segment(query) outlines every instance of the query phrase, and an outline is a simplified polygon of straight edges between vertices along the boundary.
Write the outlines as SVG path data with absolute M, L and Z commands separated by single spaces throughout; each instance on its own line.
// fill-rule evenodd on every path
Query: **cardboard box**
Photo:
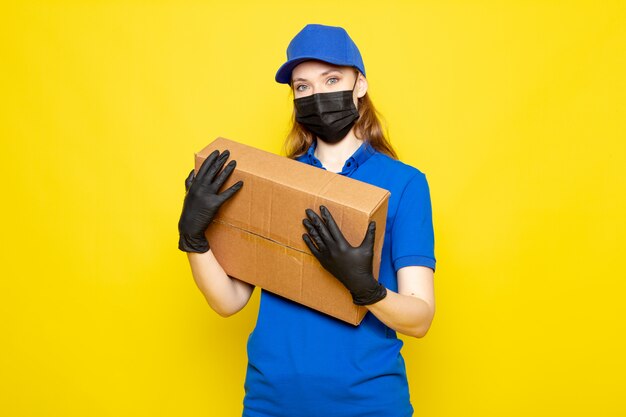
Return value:
M 257 286 L 354 325 L 358 325 L 368 311 L 365 307 L 354 305 L 350 294 L 340 281 L 324 269 L 301 237 L 307 230 L 301 221 L 306 217 L 305 209 L 310 208 L 320 215 L 319 206 L 323 204 L 328 208 L 348 242 L 354 246 L 361 244 L 371 219 L 376 221 L 373 269 L 374 277 L 378 278 L 390 191 L 354 179 L 224 138 L 219 137 L 195 155 L 196 173 L 208 155 L 216 149 L 222 152 L 227 149 L 231 152 L 228 160 L 236 160 L 237 166 L 220 190 L 224 190 L 240 180 L 244 182 L 243 187 L 232 197 L 223 204 L 206 233 L 215 257 L 228 275 Z

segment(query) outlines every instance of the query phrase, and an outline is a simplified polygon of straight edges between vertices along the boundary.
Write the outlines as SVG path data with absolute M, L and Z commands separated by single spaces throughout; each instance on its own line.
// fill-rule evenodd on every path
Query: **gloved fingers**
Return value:
M 330 234 L 326 226 L 320 217 L 312 210 L 307 208 L 305 211 L 311 222 L 325 243 L 326 242 L 330 243 L 335 241 Z
M 196 177 L 200 182 L 204 182 L 204 177 L 209 169 L 217 158 L 219 154 L 219 150 L 214 150 L 203 162 L 200 168 Z
M 230 176 L 236 165 L 236 161 L 235 160 L 231 160 L 222 171 L 216 178 L 214 182 L 215 190 L 219 190 L 227 179 Z
M 321 205 L 320 207 L 320 211 L 330 233 L 333 239 L 337 242 L 342 242 L 349 245 L 343 234 L 336 223 L 329 210 L 325 206 Z
M 314 256 L 319 259 L 321 255 L 319 251 L 312 242 L 307 234 L 303 234 L 302 237 L 305 242 L 306 246 L 307 245 Z
M 306 218 L 302 220 L 305 227 L 306 227 L 310 235 L 313 239 L 313 240 L 321 252 L 325 252 L 327 249 L 326 245 L 320 236 L 320 235 L 317 230 L 309 220 L 309 219 Z
M 206 173 L 206 177 L 203 181 L 206 183 L 213 183 L 214 179 L 217 174 L 222 168 L 225 162 L 228 158 L 230 154 L 228 150 L 225 150 L 217 159 L 212 165 Z M 217 194 L 219 187 L 215 187 L 214 190 Z
M 185 181 L 185 188 L 186 192 L 188 192 L 190 188 L 194 178 L 194 169 L 192 169 Z
M 373 248 L 374 244 L 375 237 L 376 223 L 375 221 L 371 221 L 368 226 L 368 228 L 365 236 L 360 246 L 361 247 Z
M 243 184 L 243 181 L 238 181 L 238 182 L 234 184 L 226 190 L 219 194 L 218 195 L 218 196 L 221 200 L 222 204 L 224 202 L 233 196 L 238 190 L 242 188 Z

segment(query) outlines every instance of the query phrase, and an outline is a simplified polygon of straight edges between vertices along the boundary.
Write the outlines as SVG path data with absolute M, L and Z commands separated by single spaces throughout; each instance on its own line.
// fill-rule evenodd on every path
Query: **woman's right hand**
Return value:
M 203 253 L 209 251 L 209 244 L 205 236 L 205 232 L 222 204 L 236 193 L 243 185 L 243 181 L 239 181 L 218 195 L 218 191 L 231 174 L 236 165 L 236 160 L 231 160 L 223 171 L 218 175 L 230 153 L 227 149 L 220 155 L 219 151 L 215 149 L 206 159 L 198 171 L 198 175 L 194 179 L 194 170 L 191 171 L 185 182 L 186 193 L 183 208 L 178 225 L 179 231 L 179 250 L 186 252 L 194 252 Z

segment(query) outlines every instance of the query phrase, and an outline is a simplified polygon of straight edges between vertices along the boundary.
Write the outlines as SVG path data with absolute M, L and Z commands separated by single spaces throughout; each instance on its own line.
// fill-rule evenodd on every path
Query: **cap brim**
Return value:
M 282 65 L 278 70 L 275 76 L 275 81 L 279 83 L 290 84 L 291 80 L 291 75 L 293 70 L 296 66 L 302 62 L 310 60 L 316 60 L 321 61 L 340 66 L 345 65 L 352 65 L 352 64 L 330 58 L 327 59 L 322 57 L 316 56 L 306 56 L 304 57 L 299 57 L 289 60 Z

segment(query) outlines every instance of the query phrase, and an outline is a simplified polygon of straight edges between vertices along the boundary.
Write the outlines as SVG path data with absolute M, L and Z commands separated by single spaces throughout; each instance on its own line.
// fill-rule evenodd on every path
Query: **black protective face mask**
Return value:
M 296 120 L 321 139 L 329 143 L 335 143 L 343 139 L 360 116 L 354 104 L 353 97 L 353 92 L 358 78 L 358 74 L 353 89 L 333 92 L 319 93 L 313 94 L 309 96 L 294 99 L 294 103 L 296 110 Z

